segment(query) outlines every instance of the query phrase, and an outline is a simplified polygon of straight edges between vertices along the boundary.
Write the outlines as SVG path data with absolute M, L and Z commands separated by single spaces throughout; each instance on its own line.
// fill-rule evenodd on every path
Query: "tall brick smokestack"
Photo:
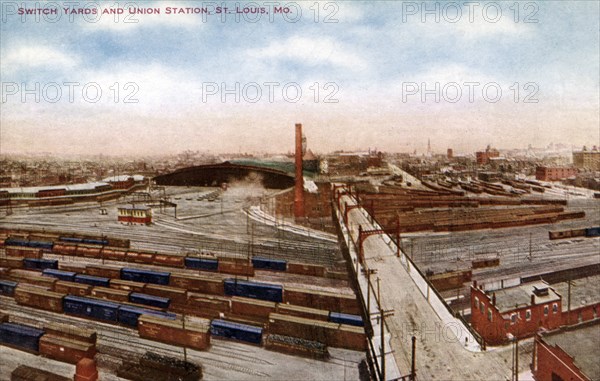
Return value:
M 294 208 L 294 214 L 295 218 L 302 218 L 305 216 L 304 199 L 304 191 L 302 165 L 303 154 L 302 145 L 302 124 L 298 123 L 295 126 L 295 185 Z

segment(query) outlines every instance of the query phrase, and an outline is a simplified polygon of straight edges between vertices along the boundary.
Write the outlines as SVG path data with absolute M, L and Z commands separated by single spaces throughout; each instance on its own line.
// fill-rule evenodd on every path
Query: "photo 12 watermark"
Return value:
M 296 103 L 301 102 L 324 103 L 339 103 L 337 96 L 340 88 L 338 84 L 334 82 L 327 82 L 323 83 L 315 82 L 304 86 L 296 82 L 249 82 L 245 83 L 237 82 L 228 83 L 224 82 L 203 82 L 201 86 L 201 99 L 202 103 L 216 102 L 223 103 L 255 103 L 264 102 L 273 103 L 277 102 Z
M 141 87 L 135 82 L 129 82 L 123 83 L 115 82 L 108 86 L 104 86 L 96 82 L 88 82 L 84 83 L 78 82 L 49 82 L 45 83 L 37 82 L 31 83 L 1 82 L 1 94 L 2 104 L 11 101 L 25 103 L 51 103 L 66 102 L 71 103 L 82 102 L 95 104 L 102 101 L 107 102 L 130 104 L 134 104 L 139 103 L 138 95 Z

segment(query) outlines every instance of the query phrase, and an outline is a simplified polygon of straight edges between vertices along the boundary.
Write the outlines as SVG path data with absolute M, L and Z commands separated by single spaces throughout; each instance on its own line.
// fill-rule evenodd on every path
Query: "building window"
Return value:
M 526 320 L 529 321 L 531 320 L 531 310 L 527 309 L 529 310 L 526 310 L 525 315 Z
M 548 316 L 549 310 L 549 309 L 548 305 L 545 305 L 543 310 L 544 314 L 544 316 Z
M 479 305 L 479 298 L 477 297 L 474 298 L 474 303 L 475 309 L 477 309 Z
M 553 314 L 556 314 L 558 311 L 558 305 L 557 303 L 553 303 L 552 308 L 553 306 Z
M 479 305 L 480 311 L 483 315 L 484 311 L 484 304 L 482 300 Z
M 492 322 L 492 310 L 489 308 L 488 307 L 487 317 L 490 322 Z
M 517 316 L 519 316 L 515 313 L 513 313 L 513 315 L 512 313 L 510 317 L 511 323 L 511 325 L 514 325 L 517 321 Z

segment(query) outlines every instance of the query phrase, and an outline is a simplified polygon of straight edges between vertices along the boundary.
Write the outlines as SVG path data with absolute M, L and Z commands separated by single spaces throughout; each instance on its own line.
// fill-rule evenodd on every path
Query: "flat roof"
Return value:
M 559 300 L 560 296 L 544 281 L 537 281 L 535 282 L 530 282 L 516 286 L 494 291 L 492 292 L 496 294 L 496 306 L 501 313 L 524 307 L 531 305 L 531 295 L 534 295 L 535 304 L 542 304 Z M 535 295 L 533 290 L 538 289 L 548 288 L 548 295 L 542 296 Z M 491 291 L 486 294 L 491 295 Z
M 593 304 L 600 302 L 600 274 L 591 276 L 571 281 L 571 309 Z M 562 296 L 562 310 L 563 312 L 568 310 L 568 281 L 557 283 L 552 285 L 555 291 Z
M 543 341 L 549 345 L 559 347 L 566 353 L 574 359 L 574 364 L 588 377 L 592 380 L 596 380 L 600 379 L 600 363 L 595 355 L 600 347 L 600 324 L 597 323 L 590 326 L 583 327 L 566 331 L 558 331 L 541 335 Z
M 144 206 L 132 205 L 134 206 L 119 206 L 118 209 L 135 210 L 150 210 L 151 208 L 152 207 Z

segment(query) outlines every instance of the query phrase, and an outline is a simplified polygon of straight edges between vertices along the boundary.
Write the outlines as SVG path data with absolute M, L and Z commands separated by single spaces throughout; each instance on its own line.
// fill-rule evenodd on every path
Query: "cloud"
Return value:
M 326 65 L 356 71 L 364 70 L 368 67 L 368 63 L 360 56 L 352 52 L 352 48 L 329 37 L 315 38 L 300 36 L 293 36 L 284 41 L 276 41 L 271 43 L 265 47 L 247 51 L 247 56 L 253 59 L 264 61 L 265 60 L 275 60 L 291 62 L 296 61 L 308 66 Z
M 78 65 L 80 60 L 78 56 L 72 53 L 64 52 L 56 48 L 38 45 L 20 45 L 16 48 L 9 49 L 7 53 L 2 56 L 1 65 L 2 72 L 14 72 L 25 69 L 53 69 L 60 68 L 61 70 L 70 69 Z

